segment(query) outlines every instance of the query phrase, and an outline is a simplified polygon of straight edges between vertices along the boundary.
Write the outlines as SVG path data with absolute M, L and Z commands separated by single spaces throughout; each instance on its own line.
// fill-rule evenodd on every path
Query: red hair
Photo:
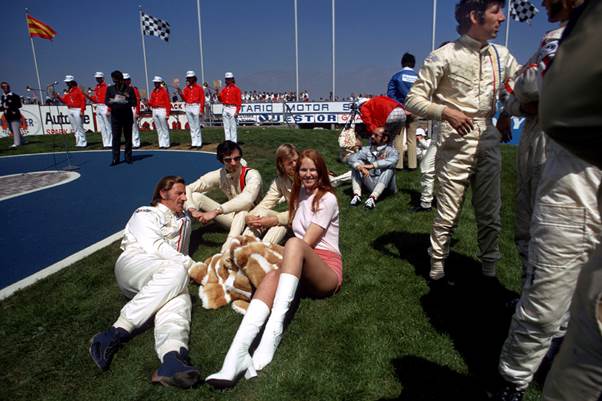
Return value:
M 319 208 L 319 203 L 324 194 L 328 192 L 334 193 L 330 180 L 327 166 L 323 158 L 317 150 L 313 149 L 305 149 L 300 153 L 298 162 L 295 170 L 295 174 L 293 178 L 293 185 L 289 202 L 289 222 L 292 222 L 293 219 L 298 206 L 300 190 L 301 190 L 301 181 L 299 173 L 303 160 L 307 158 L 313 161 L 317 169 L 318 177 L 317 191 L 312 203 L 312 212 L 317 212 Z

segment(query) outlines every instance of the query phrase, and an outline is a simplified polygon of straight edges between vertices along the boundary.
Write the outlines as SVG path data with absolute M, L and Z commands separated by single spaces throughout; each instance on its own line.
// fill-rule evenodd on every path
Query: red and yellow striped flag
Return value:
M 29 33 L 30 37 L 39 37 L 39 38 L 52 40 L 56 36 L 56 32 L 48 25 L 28 15 L 27 16 L 27 20 Z

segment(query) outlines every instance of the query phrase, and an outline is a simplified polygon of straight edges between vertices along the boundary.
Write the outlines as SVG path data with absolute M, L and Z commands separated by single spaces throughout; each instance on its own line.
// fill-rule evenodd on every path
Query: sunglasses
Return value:
M 224 157 L 223 159 L 224 163 L 229 163 L 233 161 L 235 161 L 237 162 L 241 160 L 242 156 L 238 156 L 234 157 Z

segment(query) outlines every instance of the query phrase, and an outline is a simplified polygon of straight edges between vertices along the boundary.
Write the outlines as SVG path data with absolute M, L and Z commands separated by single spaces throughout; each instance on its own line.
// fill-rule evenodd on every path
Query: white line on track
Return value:
M 123 236 L 124 230 L 118 232 L 72 255 L 37 272 L 11 285 L 0 290 L 0 301 L 9 297 L 17 291 L 25 288 L 35 283 L 40 280 L 49 276 L 75 263 L 118 240 Z

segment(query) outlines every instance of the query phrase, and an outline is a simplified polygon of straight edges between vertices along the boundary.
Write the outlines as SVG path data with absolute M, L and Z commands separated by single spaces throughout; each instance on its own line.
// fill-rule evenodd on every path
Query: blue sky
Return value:
M 30 42 L 26 29 L 24 9 L 29 8 L 31 15 L 52 26 L 58 34 L 52 42 L 34 37 L 42 86 L 56 80 L 62 83 L 65 74 L 73 74 L 81 86 L 88 87 L 95 85 L 93 75 L 96 70 L 107 73 L 115 69 L 130 72 L 137 87 L 145 88 L 144 71 L 138 12 L 139 3 L 148 14 L 167 20 L 171 25 L 172 34 L 168 43 L 153 37 L 146 38 L 149 79 L 159 74 L 168 82 L 177 77 L 182 79 L 186 70 L 194 68 L 200 78 L 200 63 L 196 0 L 85 1 L 65 0 L 21 0 L 3 3 L 3 22 L 0 26 L 3 60 L 0 66 L 0 80 L 10 81 L 14 91 L 24 96 L 26 85 L 37 86 Z M 224 72 L 233 71 L 242 90 L 282 91 L 295 89 L 293 0 L 222 1 L 218 0 L 201 0 L 205 80 L 223 79 Z M 432 0 L 337 0 L 336 5 L 336 95 L 348 97 L 351 92 L 379 94 L 384 92 L 390 76 L 398 70 L 401 53 L 407 51 L 415 54 L 418 68 L 431 49 Z M 298 0 L 299 68 L 299 90 L 308 89 L 312 98 L 326 97 L 332 88 L 331 69 L 331 0 Z M 524 62 L 536 48 L 544 32 L 555 27 L 547 22 L 544 8 L 536 1 L 540 12 L 531 25 L 511 21 L 509 47 L 520 63 Z M 457 0 L 438 0 L 436 44 L 457 37 L 453 12 Z M 505 23 L 496 42 L 504 44 Z

